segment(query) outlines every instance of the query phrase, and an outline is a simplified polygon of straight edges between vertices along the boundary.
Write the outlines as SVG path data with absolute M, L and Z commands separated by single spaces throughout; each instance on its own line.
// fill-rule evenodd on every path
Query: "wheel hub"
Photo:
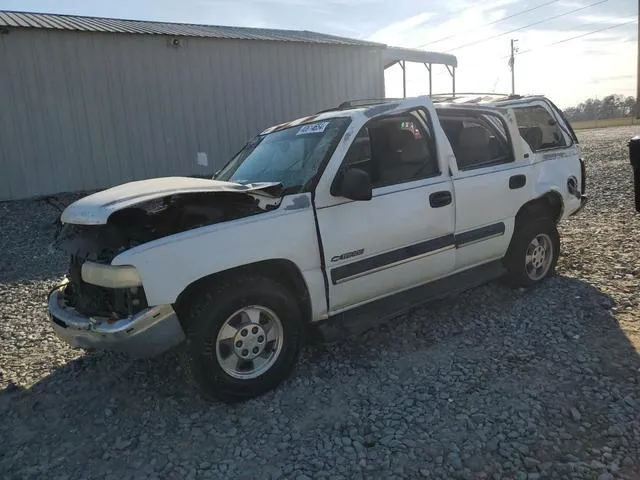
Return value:
M 537 281 L 545 277 L 551 266 L 553 259 L 553 246 L 550 237 L 544 233 L 540 233 L 530 243 L 527 249 L 525 260 L 525 264 L 526 272 L 530 279 Z
M 278 358 L 283 348 L 283 325 L 275 312 L 263 306 L 251 305 L 240 309 L 228 317 L 219 330 L 216 341 L 216 358 L 223 371 L 231 377 L 241 379 L 252 379 L 261 375 L 271 368 Z
M 535 268 L 539 268 L 543 266 L 544 264 L 546 253 L 546 249 L 542 246 L 540 245 L 536 247 L 532 253 L 532 263 Z
M 255 325 L 248 325 L 240 329 L 234 337 L 234 352 L 240 359 L 251 360 L 259 356 L 264 350 L 266 343 L 266 335 L 262 326 L 253 324 Z

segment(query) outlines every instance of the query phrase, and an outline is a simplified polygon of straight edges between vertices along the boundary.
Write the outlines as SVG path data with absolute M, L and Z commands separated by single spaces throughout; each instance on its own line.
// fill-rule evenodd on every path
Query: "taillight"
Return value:
M 586 170 L 584 160 L 581 158 L 579 158 L 580 164 L 581 175 L 581 179 L 580 186 L 581 194 L 585 194 L 586 188 Z

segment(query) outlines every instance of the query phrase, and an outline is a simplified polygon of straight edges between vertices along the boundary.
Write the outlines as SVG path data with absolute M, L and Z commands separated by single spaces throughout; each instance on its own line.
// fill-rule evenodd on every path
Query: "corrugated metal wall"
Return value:
M 384 97 L 384 80 L 380 49 L 365 47 L 312 45 L 307 44 L 190 38 L 183 39 L 180 47 L 172 47 L 167 36 L 63 32 L 40 30 L 13 30 L 0 36 L 0 200 L 13 199 L 63 192 L 97 189 L 136 179 L 170 175 L 210 174 L 228 160 L 249 138 L 268 126 L 333 106 L 345 99 Z M 196 152 L 207 152 L 209 167 L 196 165 Z

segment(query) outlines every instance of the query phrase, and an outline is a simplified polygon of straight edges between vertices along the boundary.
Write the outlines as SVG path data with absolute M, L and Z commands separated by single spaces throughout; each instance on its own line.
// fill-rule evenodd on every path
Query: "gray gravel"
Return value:
M 86 354 L 71 350 L 58 341 L 47 327 L 45 297 L 64 271 L 65 259 L 48 248 L 57 211 L 43 200 L 0 204 L 2 264 L 0 279 L 0 478 L 210 478 L 233 479 L 268 478 L 492 478 L 535 479 L 539 478 L 640 479 L 640 332 L 639 289 L 640 215 L 633 212 L 631 174 L 625 142 L 637 129 L 620 128 L 580 132 L 588 165 L 590 206 L 562 227 L 564 253 L 559 263 L 559 275 L 535 291 L 513 291 L 499 285 L 488 285 L 398 318 L 388 325 L 336 345 L 308 347 L 293 377 L 276 391 L 238 406 L 206 403 L 185 388 L 173 353 L 150 361 L 134 361 L 119 355 L 106 353 Z

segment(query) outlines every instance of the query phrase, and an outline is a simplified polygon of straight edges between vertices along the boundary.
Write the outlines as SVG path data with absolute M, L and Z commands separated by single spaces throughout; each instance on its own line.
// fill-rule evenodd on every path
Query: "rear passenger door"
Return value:
M 529 178 L 531 159 L 522 150 L 516 127 L 492 110 L 451 108 L 453 109 L 437 109 L 442 127 L 450 141 L 456 160 L 452 173 L 456 202 L 455 239 L 456 251 L 455 270 L 462 270 L 502 257 L 507 250 L 513 230 L 515 216 L 519 208 L 529 199 L 533 180 Z M 514 136 L 516 140 L 515 148 L 513 141 Z

